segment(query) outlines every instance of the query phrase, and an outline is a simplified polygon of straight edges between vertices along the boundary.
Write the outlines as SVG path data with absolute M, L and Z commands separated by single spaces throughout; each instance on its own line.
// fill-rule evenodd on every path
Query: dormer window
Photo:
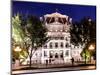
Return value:
M 46 21 L 48 24 L 51 18 L 49 17 L 47 17 Z
M 55 17 L 47 17 L 46 22 L 49 23 L 58 22 L 64 24 L 67 22 L 66 19 L 67 18 Z
M 65 24 L 67 22 L 66 19 L 67 18 L 60 18 L 60 16 L 58 21 L 63 24 Z
M 66 19 L 67 18 L 62 18 L 63 20 L 64 25 L 67 21 L 66 20 Z
M 55 20 L 55 18 L 53 17 L 47 17 L 46 22 L 49 23 L 53 23 Z
M 63 23 L 61 18 L 60 17 L 58 21 L 61 23 Z
M 53 16 L 50 20 L 50 23 L 53 23 L 55 20 Z

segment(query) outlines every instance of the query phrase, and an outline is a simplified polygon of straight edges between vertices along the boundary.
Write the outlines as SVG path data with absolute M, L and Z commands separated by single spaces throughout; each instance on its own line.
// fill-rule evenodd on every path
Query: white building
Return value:
M 70 27 L 72 24 L 72 18 L 68 17 L 70 16 L 59 14 L 61 13 L 55 12 L 55 13 L 43 15 L 45 16 L 40 18 L 42 20 L 43 17 L 44 19 L 44 24 L 47 28 L 48 29 L 47 36 L 51 38 L 50 39 L 44 46 L 44 47 L 38 49 L 34 54 L 32 59 L 33 63 L 39 63 L 46 64 L 44 63 L 52 64 L 61 63 L 59 64 L 64 63 L 70 63 L 72 58 L 73 57 L 75 61 L 81 60 L 81 58 L 80 54 L 82 50 L 82 47 L 81 46 L 77 46 L 71 45 L 70 40 Z M 27 61 L 29 61 L 28 58 Z

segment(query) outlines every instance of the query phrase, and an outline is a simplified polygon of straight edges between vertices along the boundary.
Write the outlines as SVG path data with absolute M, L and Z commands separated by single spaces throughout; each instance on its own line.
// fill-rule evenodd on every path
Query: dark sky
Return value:
M 93 19 L 94 20 L 96 20 L 96 6 L 92 6 L 86 5 L 88 6 L 84 5 L 79 5 L 65 4 L 59 4 L 49 3 L 45 3 L 31 2 L 27 2 L 23 1 L 25 2 L 17 1 L 13 1 L 12 6 L 13 15 L 17 13 L 26 14 L 32 14 L 37 16 L 38 17 L 43 16 L 43 15 L 52 13 L 56 12 L 56 10 L 57 8 L 57 12 L 61 13 L 62 14 L 67 15 L 72 18 L 75 23 L 75 21 L 79 21 L 84 17 L 89 17 Z

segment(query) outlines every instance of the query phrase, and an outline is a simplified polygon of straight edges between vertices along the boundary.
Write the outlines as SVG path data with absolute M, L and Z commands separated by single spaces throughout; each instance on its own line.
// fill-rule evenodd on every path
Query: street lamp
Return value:
M 16 52 L 20 52 L 22 49 L 18 46 L 13 50 Z
M 89 50 L 94 50 L 95 47 L 92 45 L 90 45 L 89 48 Z
M 88 49 L 92 51 L 93 50 L 95 49 L 95 46 L 91 44 Z M 90 55 L 90 63 L 91 61 L 91 53 Z
M 23 50 L 19 47 L 21 46 L 17 46 L 17 48 L 16 46 L 14 50 L 17 54 L 18 52 L 18 58 L 15 62 L 15 65 L 18 66 L 20 65 L 20 59 L 19 61 L 20 52 Z

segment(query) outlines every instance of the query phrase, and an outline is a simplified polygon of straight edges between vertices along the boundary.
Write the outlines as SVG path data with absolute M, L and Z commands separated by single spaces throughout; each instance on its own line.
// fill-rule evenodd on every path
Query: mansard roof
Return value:
M 67 15 L 63 15 L 57 12 L 50 14 L 43 15 L 46 17 L 58 17 L 67 18 L 68 16 Z

